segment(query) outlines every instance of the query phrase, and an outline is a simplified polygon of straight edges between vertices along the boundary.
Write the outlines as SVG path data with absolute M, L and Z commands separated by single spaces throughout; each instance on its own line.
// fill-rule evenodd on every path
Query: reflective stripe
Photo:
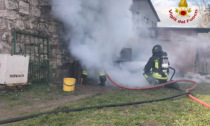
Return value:
M 105 76 L 105 74 L 101 72 L 100 71 L 99 76 Z
M 157 68 L 158 70 L 159 66 L 159 62 L 157 58 L 155 61 L 155 68 Z
M 89 74 L 85 71 L 83 71 L 82 73 L 83 75 L 87 75 Z
M 148 78 L 149 77 L 149 75 L 148 77 L 145 73 L 144 76 L 146 78 Z
M 168 79 L 168 74 L 166 72 L 166 77 L 162 77 L 162 75 L 158 73 L 155 73 L 154 71 L 153 75 L 155 78 L 164 80 Z

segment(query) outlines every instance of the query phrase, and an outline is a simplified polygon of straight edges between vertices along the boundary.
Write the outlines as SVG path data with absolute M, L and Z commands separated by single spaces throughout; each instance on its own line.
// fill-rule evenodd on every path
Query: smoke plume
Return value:
M 165 42 L 161 43 L 157 41 L 156 42 L 149 38 L 144 38 L 140 37 L 134 32 L 132 18 L 132 12 L 130 11 L 132 3 L 132 0 L 60 0 L 52 0 L 52 11 L 55 17 L 63 23 L 67 31 L 68 35 L 64 36 L 70 40 L 69 49 L 71 53 L 76 59 L 80 61 L 82 67 L 88 71 L 88 76 L 97 80 L 98 80 L 98 73 L 102 71 L 106 71 L 111 77 L 115 81 L 119 83 L 127 86 L 138 87 L 146 86 L 147 83 L 142 74 L 144 66 L 152 54 L 152 47 L 156 44 L 160 44 L 163 46 L 163 50 L 167 52 L 169 57 L 170 62 L 172 67 L 174 67 L 179 71 L 192 71 L 195 59 L 193 58 L 198 47 L 201 48 L 205 47 L 209 45 L 204 42 L 208 40 L 205 38 L 201 38 L 193 36 L 181 36 L 180 34 L 172 33 L 172 38 L 169 39 L 174 41 L 172 42 Z M 132 48 L 132 57 L 133 61 L 131 64 L 127 63 L 116 64 L 116 59 L 117 61 L 120 55 L 120 51 L 126 47 Z M 148 32 L 144 30 L 146 29 L 141 29 L 141 33 Z M 197 42 L 203 40 L 198 46 Z M 182 37 L 184 39 L 179 39 Z
M 94 77 L 98 79 L 98 72 L 106 70 L 114 80 L 125 83 L 138 84 L 143 83 L 139 80 L 139 76 L 143 75 L 138 73 L 138 77 L 134 76 L 126 69 L 121 69 L 118 65 L 116 66 L 115 62 L 120 55 L 120 51 L 127 46 L 130 41 L 135 35 L 133 29 L 132 18 L 132 14 L 130 8 L 133 0 L 128 0 L 124 1 L 120 0 L 58 0 L 52 0 L 52 7 L 53 13 L 58 19 L 64 23 L 66 29 L 70 29 L 68 37 L 70 38 L 70 44 L 69 48 L 71 52 L 71 54 L 79 60 L 84 69 L 86 69 L 91 77 Z

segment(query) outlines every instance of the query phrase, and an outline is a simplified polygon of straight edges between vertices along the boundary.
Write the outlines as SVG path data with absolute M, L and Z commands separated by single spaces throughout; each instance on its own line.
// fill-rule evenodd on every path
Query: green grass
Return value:
M 59 99 L 65 96 L 70 95 L 78 95 L 78 92 L 69 92 L 67 93 L 62 91 L 62 89 L 57 89 L 59 88 L 52 87 L 47 84 L 35 84 L 24 87 L 24 88 L 22 92 L 18 91 L 10 90 L 12 89 L 0 93 L 0 103 L 3 102 L 8 104 L 6 108 L 3 109 L 10 109 L 16 106 L 20 105 L 24 105 L 28 106 L 38 101 L 45 102 L 50 100 Z
M 87 110 L 78 112 L 64 113 L 46 115 L 8 125 L 23 126 L 86 126 L 145 126 L 210 126 L 210 109 L 209 109 L 187 97 L 188 96 L 182 96 L 170 100 L 137 105 L 118 107 L 111 108 L 95 109 Z M 71 108 L 78 108 L 90 106 L 94 106 L 108 104 L 123 103 L 161 98 L 171 96 L 181 92 L 176 90 L 165 88 L 156 88 L 158 89 L 144 90 L 128 90 L 122 89 L 118 90 L 108 93 L 100 93 L 94 96 L 88 97 L 72 102 L 67 103 L 54 110 L 61 110 Z M 210 98 L 209 86 L 210 84 L 199 86 L 193 93 L 193 95 L 208 103 Z M 56 93 L 56 89 L 51 89 L 47 90 L 42 87 L 44 89 L 39 89 L 39 91 L 36 89 L 30 89 L 24 93 L 33 95 L 33 93 L 39 95 L 36 97 L 45 97 L 51 95 L 51 93 Z M 79 93 L 77 92 L 70 94 L 64 94 L 60 96 L 67 95 L 76 95 Z M 11 97 L 11 100 L 14 100 L 10 94 L 8 94 L 7 97 Z M 182 86 L 183 89 L 190 85 Z M 23 94 L 19 96 L 23 97 Z

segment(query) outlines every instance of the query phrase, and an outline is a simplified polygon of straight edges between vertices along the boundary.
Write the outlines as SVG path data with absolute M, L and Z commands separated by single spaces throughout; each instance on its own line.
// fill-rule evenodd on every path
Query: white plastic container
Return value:
M 14 55 L 6 54 L 0 54 L 0 84 L 25 84 L 27 83 L 28 75 L 29 57 L 29 56 Z

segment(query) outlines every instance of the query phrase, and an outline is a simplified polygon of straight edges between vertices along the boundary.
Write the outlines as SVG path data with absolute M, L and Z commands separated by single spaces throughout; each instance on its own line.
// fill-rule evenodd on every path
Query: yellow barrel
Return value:
M 76 80 L 75 78 L 64 78 L 63 91 L 74 91 Z

